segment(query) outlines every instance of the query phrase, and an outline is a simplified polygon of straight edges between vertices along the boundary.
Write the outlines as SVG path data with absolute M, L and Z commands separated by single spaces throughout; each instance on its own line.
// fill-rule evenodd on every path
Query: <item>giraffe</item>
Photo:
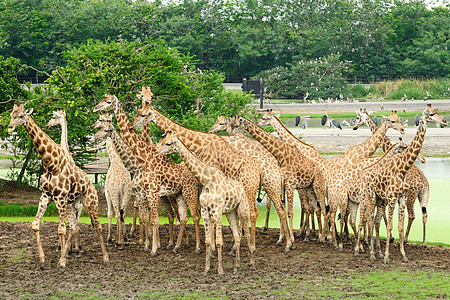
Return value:
M 108 137 L 106 140 L 106 147 L 110 163 L 107 173 L 105 183 L 105 193 L 108 209 L 107 215 L 108 217 L 108 230 L 107 241 L 111 241 L 111 223 L 113 215 L 113 210 L 114 210 L 117 228 L 116 233 L 116 242 L 118 249 L 123 249 L 124 235 L 126 235 L 126 226 L 124 220 L 125 213 L 131 194 L 131 176 L 122 161 L 114 146 L 112 139 Z M 102 137 L 102 131 L 100 131 L 94 136 L 94 141 Z
M 403 151 L 406 147 L 405 143 L 400 143 L 391 146 L 382 156 L 363 158 L 349 166 L 341 169 L 338 173 L 334 174 L 330 181 L 330 185 L 335 192 L 329 195 L 330 211 L 330 219 L 334 220 L 336 212 L 335 207 L 339 207 L 341 215 L 340 222 L 339 244 L 337 241 L 334 225 L 332 228 L 332 243 L 341 251 L 343 251 L 343 237 L 344 223 L 347 219 L 347 213 L 349 210 L 350 218 L 350 224 L 356 236 L 357 231 L 355 222 L 356 220 L 356 213 L 360 202 L 360 198 L 361 193 L 359 189 L 359 181 L 361 172 L 362 172 L 368 168 L 380 167 L 387 163 L 394 155 Z M 377 234 L 378 232 L 379 226 L 377 229 Z
M 65 268 L 66 262 L 66 254 L 71 243 L 73 236 L 78 234 L 79 228 L 76 223 L 77 217 L 77 207 L 83 198 L 83 204 L 89 214 L 93 226 L 96 230 L 102 251 L 104 262 L 109 262 L 109 257 L 103 240 L 101 224 L 98 220 L 98 195 L 92 183 L 84 171 L 77 167 L 65 154 L 61 146 L 57 144 L 46 134 L 42 130 L 33 120 L 30 116 L 33 111 L 32 107 L 25 110 L 24 104 L 14 104 L 8 129 L 8 133 L 12 133 L 16 127 L 24 126 L 43 162 L 43 173 L 41 177 L 41 185 L 42 193 L 40 198 L 38 211 L 32 224 L 32 228 L 35 234 L 39 256 L 41 263 L 45 263 L 45 257 L 40 237 L 40 221 L 50 201 L 54 201 L 58 210 L 59 221 L 58 232 L 60 238 L 61 254 L 59 265 Z M 68 215 L 70 230 L 66 243 L 65 239 L 66 233 L 65 219 Z
M 295 189 L 305 189 L 310 196 L 306 199 L 310 200 L 313 199 L 313 204 L 316 208 L 319 230 L 319 240 L 323 237 L 322 233 L 321 218 L 321 208 L 325 209 L 325 185 L 321 173 L 317 171 L 316 166 L 308 159 L 301 154 L 296 147 L 289 144 L 277 138 L 260 128 L 250 121 L 241 116 L 235 116 L 239 121 L 241 127 L 248 132 L 279 161 L 283 176 L 283 185 L 286 192 L 288 203 L 288 216 L 290 224 L 290 237 L 294 240 L 293 231 L 293 198 Z
M 160 246 L 158 226 L 159 226 L 158 211 L 159 197 L 175 195 L 180 219 L 180 229 L 178 234 L 177 243 L 172 251 L 177 252 L 180 247 L 187 221 L 188 220 L 186 202 L 189 206 L 193 216 L 196 230 L 196 252 L 200 251 L 199 225 L 198 202 L 198 192 L 199 186 L 198 182 L 188 169 L 184 166 L 175 164 L 167 156 L 153 157 L 154 147 L 146 143 L 140 135 L 133 129 L 129 120 L 115 95 L 109 94 L 94 108 L 94 112 L 109 110 L 114 110 L 124 140 L 138 160 L 146 167 L 140 183 L 145 190 L 150 210 L 150 214 L 152 229 L 152 245 L 151 256 L 157 255 L 157 251 Z M 145 249 L 149 248 L 148 229 L 148 222 L 146 225 L 146 240 L 144 244 Z
M 244 184 L 250 208 L 251 232 L 251 243 L 255 246 L 256 221 L 259 213 L 255 201 L 257 190 L 260 182 L 261 172 L 260 166 L 256 162 L 241 155 L 229 147 L 222 137 L 217 135 L 193 130 L 182 126 L 171 120 L 158 111 L 147 103 L 139 110 L 133 122 L 133 126 L 138 126 L 143 123 L 148 122 L 154 122 L 158 127 L 164 131 L 171 131 L 187 146 L 190 151 L 199 156 L 202 161 L 206 163 L 217 167 L 232 179 L 239 180 Z M 283 216 L 284 209 L 278 203 L 274 203 L 276 209 L 282 223 L 281 226 L 285 232 L 285 234 L 289 232 L 286 220 Z M 293 239 L 286 239 L 285 252 L 289 251 L 292 246 Z
M 205 229 L 206 259 L 204 274 L 207 274 L 210 268 L 211 245 L 210 247 L 212 230 L 211 223 L 215 224 L 216 230 L 216 242 L 218 258 L 218 271 L 219 275 L 223 275 L 222 257 L 222 247 L 223 243 L 222 232 L 222 214 L 226 214 L 229 221 L 235 243 L 235 260 L 234 273 L 238 270 L 240 258 L 240 236 L 238 226 L 238 218 L 243 225 L 244 233 L 247 240 L 250 256 L 250 265 L 254 265 L 253 254 L 255 250 L 255 246 L 251 244 L 248 224 L 250 217 L 249 204 L 243 184 L 239 181 L 228 178 L 220 169 L 203 162 L 184 145 L 178 138 L 168 131 L 166 137 L 160 141 L 156 151 L 157 155 L 177 152 L 197 179 L 202 183 L 203 189 L 200 198 L 202 219 L 203 219 Z
M 407 242 L 411 226 L 415 218 L 414 207 L 415 199 L 417 198 L 422 209 L 423 233 L 423 246 L 427 246 L 426 239 L 426 234 L 427 210 L 426 210 L 429 198 L 429 183 L 425 175 L 422 170 L 414 164 L 406 171 L 405 182 L 408 184 L 409 188 L 406 192 L 406 203 L 405 203 L 408 213 L 408 224 L 404 240 L 406 244 Z M 377 124 L 372 119 L 367 111 L 361 109 L 360 111 L 356 111 L 357 117 L 353 129 L 357 130 L 361 125 L 366 124 L 372 132 L 376 132 L 378 128 Z M 386 136 L 381 145 L 382 150 L 385 151 L 393 144 Z M 420 151 L 418 157 L 423 164 L 425 160 Z
M 133 224 L 130 230 L 130 236 L 133 236 L 136 225 L 137 214 L 139 213 L 140 226 L 139 239 L 139 244 L 144 245 L 144 226 L 149 217 L 148 214 L 148 209 L 146 205 L 146 200 L 145 192 L 142 188 L 140 181 L 142 171 L 145 167 L 136 157 L 128 146 L 123 140 L 112 124 L 112 116 L 105 113 L 98 117 L 100 118 L 93 124 L 93 127 L 100 130 L 98 134 L 102 131 L 102 137 L 111 138 L 117 151 L 124 162 L 133 175 L 132 184 L 132 191 L 136 198 L 134 202 Z M 176 204 L 172 197 L 160 197 L 160 206 L 165 209 L 167 213 L 169 224 L 169 242 L 166 248 L 170 249 L 174 246 L 173 235 L 174 215 L 173 208 Z
M 213 133 L 223 131 L 227 131 L 230 136 L 221 136 L 231 148 L 257 161 L 261 166 L 262 170 L 261 183 L 268 195 L 266 203 L 267 210 L 265 222 L 265 225 L 261 232 L 266 232 L 268 228 L 270 209 L 273 202 L 281 203 L 281 189 L 283 176 L 278 162 L 273 155 L 254 139 L 239 133 L 230 125 L 230 121 L 222 114 L 214 125 L 209 129 L 209 133 Z M 282 242 L 283 232 L 280 227 L 280 237 L 277 242 L 278 244 Z
M 332 159 L 326 159 L 312 146 L 302 141 L 293 135 L 271 111 L 267 111 L 256 124 L 263 126 L 272 125 L 280 138 L 296 146 L 304 156 L 312 160 L 321 172 L 325 179 L 327 200 L 330 198 L 330 194 L 334 194 L 338 192 L 334 190 L 334 187 L 331 182 L 332 175 L 339 173 L 340 169 L 350 165 L 362 158 L 372 156 L 380 144 L 389 127 L 399 131 L 400 133 L 404 133 L 403 127 L 397 115 L 392 113 L 386 120 L 377 132 L 370 138 L 364 142 L 358 145 L 350 147 L 348 151 L 342 156 Z M 333 202 L 326 205 L 331 211 L 336 211 L 337 202 Z M 332 233 L 325 226 L 326 235 L 328 240 L 332 242 Z M 333 228 L 334 220 L 330 219 Z M 323 211 L 323 214 L 327 217 L 327 213 Z
M 388 211 L 387 240 L 389 242 L 393 225 L 393 214 L 396 203 L 399 202 L 399 221 L 398 225 L 400 241 L 400 251 L 404 262 L 408 261 L 404 248 L 403 231 L 404 224 L 405 192 L 408 188 L 407 183 L 403 182 L 406 173 L 416 159 L 423 143 L 427 127 L 427 123 L 438 118 L 431 110 L 430 106 L 424 110 L 415 136 L 412 141 L 402 153 L 396 155 L 384 166 L 375 172 L 371 172 L 365 173 L 363 178 L 365 201 L 365 207 L 361 207 L 362 220 L 360 218 L 359 231 L 368 219 L 368 228 L 370 239 L 370 259 L 375 260 L 373 232 L 373 212 L 376 201 L 379 200 L 383 201 L 383 210 L 387 205 Z M 384 264 L 390 264 L 389 249 L 390 246 L 387 241 L 386 246 L 384 257 Z M 379 238 L 376 239 L 378 257 L 383 257 L 379 244 Z M 377 220 L 380 219 L 377 212 Z
M 133 204 L 133 220 L 129 235 L 132 238 L 135 232 L 137 217 L 139 213 L 139 200 L 137 197 L 139 196 L 137 191 L 138 187 L 137 180 L 135 179 L 138 173 L 141 166 L 129 147 L 125 144 L 119 134 L 115 130 L 114 126 L 111 128 L 105 128 L 106 136 L 108 137 L 112 137 L 113 142 L 116 149 L 127 167 L 133 175 L 132 184 L 132 193 L 135 197 Z M 106 113 L 102 113 L 104 114 L 99 115 L 99 119 L 91 126 L 96 129 L 101 129 L 108 123 L 112 123 L 112 116 Z M 142 231 L 143 227 L 141 227 L 140 244 L 143 244 L 143 233 Z
M 68 159 L 73 160 L 72 156 L 70 152 L 67 140 L 68 140 L 67 121 L 65 112 L 62 110 L 52 111 L 53 115 L 49 121 L 46 126 L 48 128 L 59 125 L 61 128 L 61 137 L 60 144 L 64 152 Z M 73 239 L 73 243 L 69 247 L 69 252 L 79 253 L 81 250 L 79 243 L 79 235 L 75 235 Z M 76 222 L 79 223 L 79 219 L 81 215 L 82 211 L 82 204 L 80 203 L 76 206 L 77 212 L 77 218 Z

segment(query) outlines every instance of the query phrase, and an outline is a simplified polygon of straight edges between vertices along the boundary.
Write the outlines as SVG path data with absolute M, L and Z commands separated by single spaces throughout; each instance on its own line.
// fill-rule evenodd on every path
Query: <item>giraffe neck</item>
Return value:
M 153 148 L 155 148 L 155 146 L 152 140 L 151 139 L 151 123 L 145 123 L 142 128 L 142 133 L 141 135 L 144 141 Z
M 312 146 L 302 141 L 292 134 L 277 117 L 274 116 L 271 122 L 272 127 L 274 128 L 280 138 L 286 142 L 291 143 L 299 148 L 300 152 L 306 157 L 313 161 L 315 164 L 322 165 L 326 162 L 326 159 Z
M 363 169 L 367 169 L 375 167 L 382 167 L 388 163 L 397 153 L 395 150 L 396 149 L 396 145 L 394 144 L 388 149 L 387 149 L 383 155 L 377 159 L 375 163 Z M 372 159 L 370 158 L 365 158 L 368 159 Z
M 244 129 L 250 133 L 255 139 L 275 157 L 279 162 L 284 158 L 284 154 L 283 150 L 285 145 L 284 142 L 277 138 L 273 136 L 250 121 L 242 117 L 242 122 Z
M 191 151 L 197 154 L 199 154 L 202 150 L 205 147 L 214 139 L 220 138 L 219 136 L 198 131 L 186 128 L 182 126 L 171 120 L 153 108 L 151 108 L 153 112 L 154 116 L 155 123 L 159 128 L 165 132 L 172 131 L 176 135 L 178 139 L 181 139 L 186 147 Z
M 385 135 L 384 134 L 384 138 L 382 140 L 380 147 L 382 148 L 383 152 L 386 152 L 392 145 L 392 143 L 389 138 Z M 374 134 L 378 131 L 379 127 L 371 117 L 368 117 L 368 119 L 367 124 L 372 133 L 373 134 Z M 384 121 L 387 122 L 389 121 Z
M 415 136 L 411 142 L 405 150 L 405 151 L 398 155 L 397 163 L 396 165 L 400 173 L 405 174 L 414 163 L 422 147 L 427 127 L 427 123 L 422 118 L 421 120 Z
M 125 143 L 118 133 L 114 128 L 113 131 L 111 135 L 112 142 L 114 143 L 115 148 L 124 162 L 127 167 L 135 174 L 140 170 L 143 166 L 135 156 L 131 150 Z
M 106 140 L 106 147 L 109 159 L 109 160 L 111 164 L 122 165 L 122 161 L 114 146 L 114 144 L 111 138 L 108 137 Z
M 179 154 L 183 161 L 189 169 L 194 176 L 204 185 L 208 184 L 211 180 L 213 175 L 214 170 L 219 171 L 218 169 L 204 163 L 194 154 L 179 140 L 177 140 L 176 145 Z
M 385 121 L 371 137 L 367 140 L 361 144 L 352 147 L 344 154 L 348 161 L 354 162 L 360 159 L 365 157 L 369 157 L 373 155 L 378 147 L 384 139 L 389 125 L 389 121 Z
M 56 170 L 57 172 L 60 168 L 60 165 L 63 155 L 61 146 L 55 143 L 34 121 L 30 116 L 27 115 L 24 117 L 28 119 L 24 122 L 24 127 L 31 139 L 38 153 L 41 157 L 43 162 L 44 169 L 51 171 Z
M 68 139 L 67 121 L 65 117 L 62 117 L 61 126 L 61 140 L 60 144 L 63 149 L 69 151 L 68 140 Z
M 153 153 L 155 149 L 146 143 L 142 138 L 132 127 L 132 125 L 125 113 L 123 107 L 117 101 L 115 112 L 116 118 L 118 122 L 124 140 L 140 163 L 145 164 L 152 161 L 153 157 Z

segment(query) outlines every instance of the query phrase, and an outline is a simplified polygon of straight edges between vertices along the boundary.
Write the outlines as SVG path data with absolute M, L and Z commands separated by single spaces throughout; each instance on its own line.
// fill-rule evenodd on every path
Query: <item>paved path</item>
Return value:
M 264 103 L 264 109 L 272 109 L 277 112 L 292 113 L 322 113 L 343 112 L 347 112 L 359 110 L 361 108 L 366 108 L 367 110 L 376 112 L 396 110 L 400 112 L 404 110 L 407 111 L 420 111 L 424 109 L 428 103 L 431 103 L 433 107 L 437 108 L 441 111 L 450 111 L 450 100 L 444 100 L 422 101 L 416 100 L 418 101 L 407 101 L 403 102 L 399 101 L 379 102 L 369 102 L 347 103 L 335 103 L 327 104 L 323 103 L 311 104 L 307 103 L 285 104 L 278 104 Z M 260 106 L 255 102 L 252 104 L 257 108 Z

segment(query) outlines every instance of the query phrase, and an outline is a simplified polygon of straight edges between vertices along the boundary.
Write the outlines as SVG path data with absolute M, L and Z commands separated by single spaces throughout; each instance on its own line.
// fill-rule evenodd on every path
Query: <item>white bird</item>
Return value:
M 349 122 L 344 119 L 343 122 L 342 120 L 343 125 L 347 126 L 351 126 Z

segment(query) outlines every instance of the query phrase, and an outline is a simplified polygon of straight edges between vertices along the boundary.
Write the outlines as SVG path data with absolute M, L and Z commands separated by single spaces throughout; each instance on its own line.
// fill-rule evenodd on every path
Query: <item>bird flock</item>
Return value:
M 151 106 L 152 94 L 149 87 L 143 87 L 139 96 L 142 100 L 142 107 L 131 124 L 115 95 L 108 95 L 95 107 L 94 112 L 113 111 L 121 131 L 114 129 L 112 115 L 100 115 L 95 127 L 100 129 L 95 139 L 107 137 L 108 152 L 111 162 L 106 189 L 110 224 L 113 210 L 119 225 L 116 234 L 117 245 L 122 248 L 125 231 L 123 222 L 124 210 L 130 193 L 137 195 L 140 225 L 140 244 L 149 249 L 149 227 L 153 228 L 151 255 L 156 255 L 162 244 L 159 240 L 157 214 L 158 206 L 164 206 L 168 211 L 172 237 L 174 219 L 178 218 L 185 227 L 188 206 L 196 224 L 197 252 L 201 251 L 198 236 L 198 218 L 202 217 L 205 229 L 206 260 L 205 273 L 209 271 L 212 251 L 216 251 L 218 256 L 218 273 L 223 275 L 221 219 L 223 213 L 227 216 L 233 231 L 233 252 L 235 259 L 234 272 L 239 269 L 241 228 L 247 240 L 251 266 L 255 265 L 258 245 L 255 245 L 255 215 L 257 187 L 263 186 L 267 193 L 271 183 L 265 182 L 275 179 L 271 174 L 282 174 L 276 178 L 282 194 L 273 193 L 266 199 L 277 207 L 281 225 L 279 243 L 286 239 L 286 252 L 295 249 L 292 225 L 292 198 L 294 189 L 298 191 L 301 204 L 301 234 L 311 239 L 318 224 L 317 241 L 323 243 L 329 242 L 342 252 L 342 241 L 350 238 L 346 229 L 349 220 L 355 234 L 355 256 L 364 251 L 360 238 L 363 229 L 371 260 L 375 259 L 373 224 L 378 233 L 380 221 L 388 209 L 390 227 L 393 207 L 398 203 L 400 211 L 404 210 L 408 184 L 403 184 L 406 172 L 410 169 L 422 146 L 427 122 L 434 122 L 442 126 L 447 126 L 445 119 L 430 105 L 414 118 L 418 129 L 414 139 L 408 146 L 402 142 L 393 145 L 385 135 L 389 127 L 404 133 L 403 125 L 394 112 L 374 131 L 374 135 L 362 144 L 351 147 L 347 153 L 336 159 L 325 159 L 310 145 L 296 138 L 271 111 L 266 111 L 256 124 L 241 116 L 219 117 L 209 132 L 228 131 L 230 139 L 211 133 L 205 133 L 189 129 L 174 122 Z M 39 223 L 48 202 L 55 201 L 63 221 L 67 208 L 76 207 L 70 222 L 70 232 L 66 241 L 64 220 L 59 227 L 61 254 L 60 265 L 65 266 L 65 256 L 78 232 L 78 209 L 82 204 L 87 208 L 99 235 L 105 262 L 109 260 L 101 235 L 101 227 L 97 222 L 98 199 L 88 188 L 71 195 L 71 187 L 77 184 L 70 180 L 80 173 L 74 166 L 70 152 L 61 146 L 68 141 L 61 139 L 61 145 L 56 144 L 32 121 L 30 109 L 14 105 L 8 130 L 12 132 L 18 126 L 24 126 L 43 160 L 44 176 L 48 176 L 39 205 L 40 209 L 33 223 L 41 262 L 44 258 L 39 235 Z M 151 142 L 149 131 L 151 121 L 168 134 L 156 146 Z M 354 126 L 369 125 L 378 126 L 378 120 L 370 118 L 367 112 L 361 110 L 352 122 Z M 342 128 L 340 124 L 325 114 L 321 121 L 322 126 Z M 165 154 L 178 152 L 185 162 L 180 165 L 174 164 Z M 278 135 L 277 139 L 257 126 L 273 125 Z M 309 116 L 297 116 L 294 124 L 306 128 Z M 372 156 L 376 149 L 385 144 L 390 146 L 382 156 Z M 403 228 L 399 224 L 402 258 L 407 261 L 403 246 Z M 185 232 L 181 228 L 174 251 L 179 249 Z M 337 235 L 335 213 L 340 209 L 340 233 Z M 356 211 L 361 206 L 359 228 L 354 227 Z M 62 135 L 67 137 L 67 126 L 65 120 L 61 123 Z M 384 262 L 389 263 L 388 242 Z M 289 206 L 287 210 L 282 202 L 287 196 Z M 143 127 L 141 136 L 133 127 Z M 250 185 L 250 178 L 256 178 L 256 185 Z M 389 195 L 378 190 L 392 191 Z M 133 170 L 133 181 L 128 171 Z M 108 229 L 108 240 L 113 240 Z M 352 126 L 346 120 L 343 125 Z M 55 114 L 64 119 L 64 114 Z M 383 257 L 378 248 L 377 255 Z M 389 238 L 392 229 L 387 230 Z M 375 244 L 379 248 L 379 238 Z

